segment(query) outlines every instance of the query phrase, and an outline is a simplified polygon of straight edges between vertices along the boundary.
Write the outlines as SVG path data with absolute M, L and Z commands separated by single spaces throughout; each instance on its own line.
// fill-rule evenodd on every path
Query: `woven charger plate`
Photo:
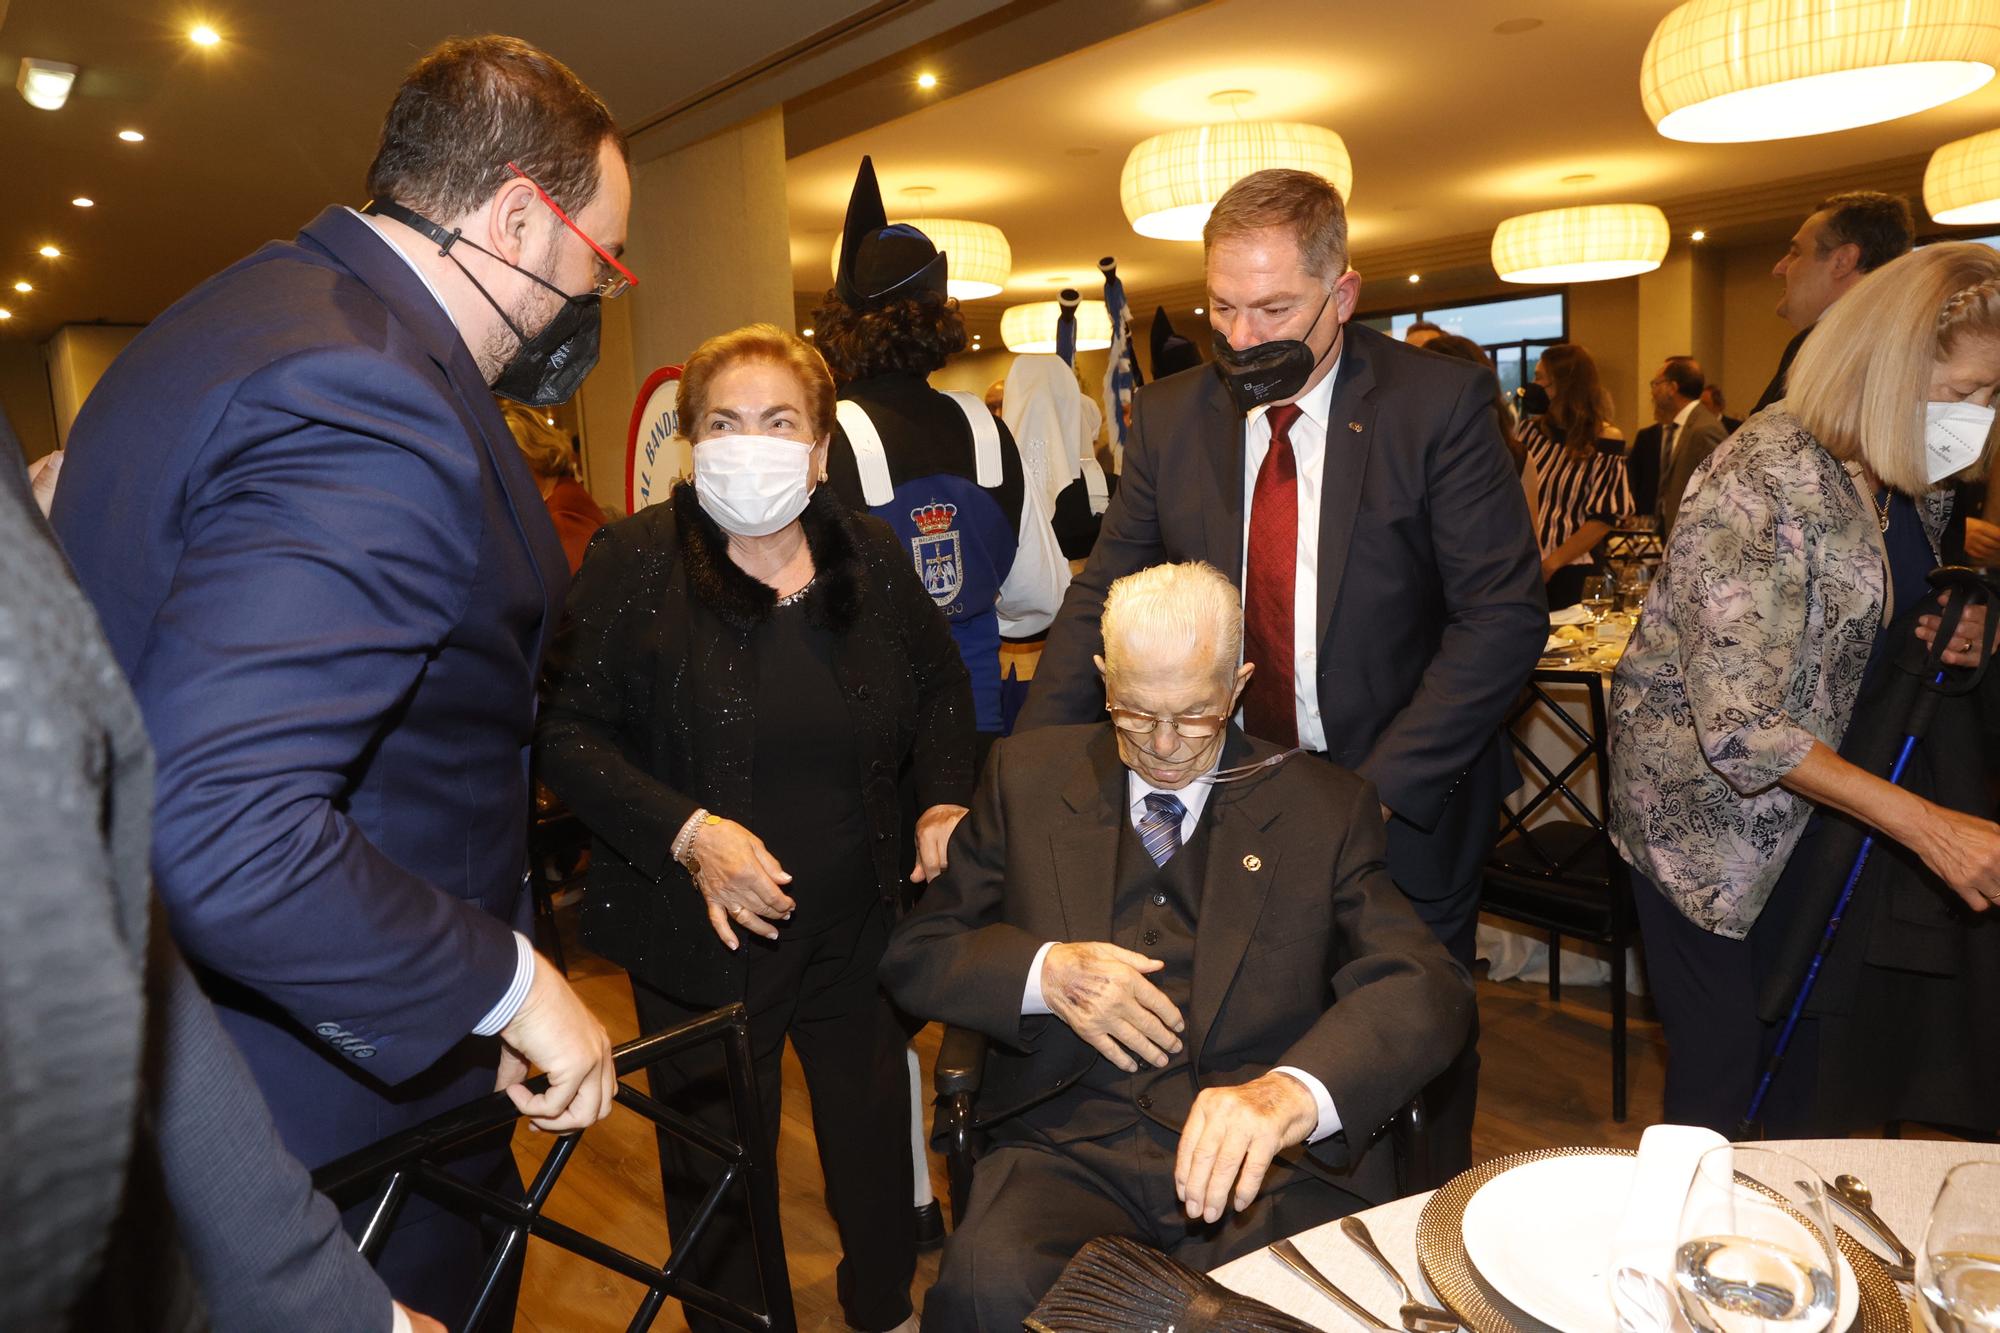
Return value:
M 1420 1214 L 1416 1243 L 1420 1272 L 1442 1303 L 1457 1315 L 1471 1333 L 1549 1333 L 1550 1327 L 1510 1303 L 1482 1279 L 1470 1261 L 1463 1242 L 1463 1216 L 1474 1194 L 1490 1180 L 1517 1166 L 1550 1158 L 1569 1156 L 1637 1156 L 1631 1149 L 1581 1147 L 1531 1150 L 1492 1160 L 1460 1174 L 1427 1200 Z M 1850 1333 L 1910 1333 L 1909 1308 L 1876 1254 L 1836 1226 L 1838 1245 L 1854 1272 L 1860 1289 L 1858 1311 Z

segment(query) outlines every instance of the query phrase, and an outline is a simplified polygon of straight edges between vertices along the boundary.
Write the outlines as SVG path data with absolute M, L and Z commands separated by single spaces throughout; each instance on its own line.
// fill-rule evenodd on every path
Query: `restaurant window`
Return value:
M 1426 319 L 1479 344 L 1494 361 L 1502 391 L 1510 396 L 1531 378 L 1536 361 L 1548 346 L 1567 339 L 1567 297 L 1562 291 L 1531 296 L 1504 298 L 1439 307 L 1422 307 L 1364 317 L 1360 322 L 1399 339 L 1417 319 Z

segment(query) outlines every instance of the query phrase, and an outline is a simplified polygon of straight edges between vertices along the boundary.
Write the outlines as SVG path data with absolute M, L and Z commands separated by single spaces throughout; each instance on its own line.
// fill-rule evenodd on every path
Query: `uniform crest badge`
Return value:
M 915 567 L 926 591 L 941 609 L 948 609 L 957 598 L 964 582 L 965 575 L 961 535 L 955 527 L 958 506 L 948 502 L 926 504 L 908 512 L 918 533 L 911 540 Z

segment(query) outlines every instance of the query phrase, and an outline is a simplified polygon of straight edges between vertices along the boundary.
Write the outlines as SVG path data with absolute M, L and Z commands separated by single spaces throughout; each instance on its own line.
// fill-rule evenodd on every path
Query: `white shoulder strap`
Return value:
M 997 422 L 981 397 L 962 391 L 947 391 L 946 395 L 956 403 L 965 417 L 971 430 L 974 444 L 975 479 L 980 488 L 991 489 L 1000 486 L 1003 478 L 1001 444 Z
M 855 459 L 865 503 L 872 507 L 886 504 L 893 498 L 894 489 L 883 444 L 878 431 L 862 406 L 851 400 L 840 400 L 836 407 L 837 420 L 847 438 Z

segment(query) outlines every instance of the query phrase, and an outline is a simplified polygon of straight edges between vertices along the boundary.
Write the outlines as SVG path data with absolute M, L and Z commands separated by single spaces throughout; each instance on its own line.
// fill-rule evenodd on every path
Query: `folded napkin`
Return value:
M 1673 1287 L 1675 1243 L 1681 1211 L 1701 1154 L 1728 1141 L 1703 1127 L 1657 1124 L 1644 1131 L 1625 1212 L 1613 1239 L 1609 1282 L 1620 1333 L 1685 1333 L 1688 1327 Z
M 1549 625 L 1558 627 L 1590 623 L 1592 619 L 1591 614 L 1579 604 L 1549 612 Z

